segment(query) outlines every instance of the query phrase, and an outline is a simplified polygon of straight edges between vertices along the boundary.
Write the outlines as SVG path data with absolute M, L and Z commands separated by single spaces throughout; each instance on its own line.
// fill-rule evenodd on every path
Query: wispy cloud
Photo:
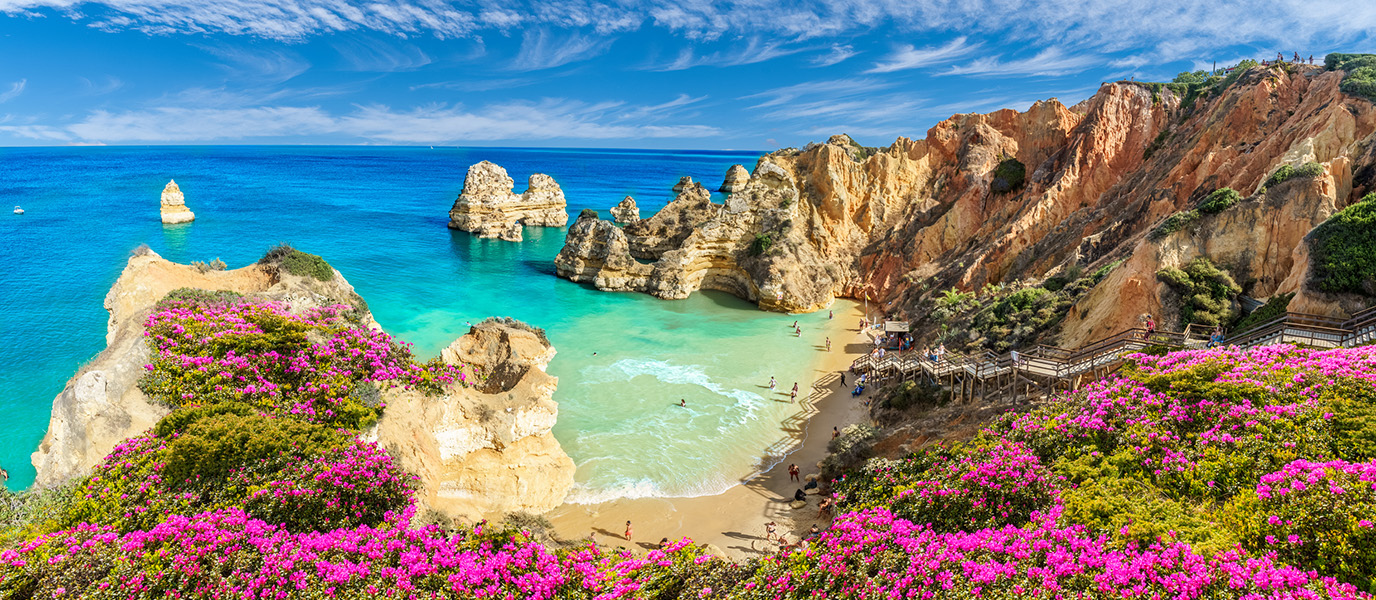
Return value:
M 8 90 L 0 93 L 0 103 L 5 103 L 19 96 L 24 92 L 27 83 L 27 79 L 22 79 L 11 84 Z
M 961 36 L 953 39 L 939 47 L 917 48 L 911 45 L 905 45 L 898 48 L 884 60 L 875 64 L 867 73 L 885 73 L 922 67 L 932 67 L 951 62 L 955 59 L 972 52 L 977 48 L 979 44 L 967 44 L 967 37 Z
M 123 88 L 125 84 L 121 79 L 108 75 L 99 81 L 83 77 L 79 78 L 88 93 L 92 95 L 103 95 L 112 93 Z
M 603 53 L 610 47 L 613 40 L 575 33 L 565 35 L 557 34 L 545 29 L 534 31 L 527 31 L 523 34 L 522 43 L 518 54 L 511 65 L 513 69 L 527 71 L 547 69 L 595 57 Z
M 380 72 L 384 73 L 413 71 L 434 62 L 427 54 L 414 44 L 357 37 L 343 39 L 333 42 L 332 46 L 344 62 L 343 69 L 348 70 L 366 72 Z
M 270 85 L 288 81 L 309 70 L 312 64 L 296 52 L 281 48 L 260 48 L 251 46 L 222 44 L 198 44 L 199 48 L 219 59 L 219 66 L 229 77 L 251 82 L 255 85 Z
M 837 44 L 832 46 L 829 52 L 815 57 L 811 61 L 814 67 L 826 67 L 841 63 L 858 54 L 851 45 L 843 45 Z
M 641 107 L 612 103 L 591 104 L 561 99 L 491 104 L 476 109 L 438 105 L 399 110 L 380 105 L 361 106 L 346 114 L 334 114 L 319 107 L 289 106 L 265 106 L 234 108 L 204 108 L 170 107 L 121 112 L 95 111 L 70 125 L 0 125 L 0 132 L 30 140 L 93 143 L 173 143 L 267 139 L 325 135 L 340 135 L 381 143 L 464 143 L 538 139 L 593 140 L 663 138 L 705 138 L 721 134 L 717 127 L 689 124 L 658 125 L 652 118 L 671 108 L 694 103 L 701 99 L 680 97 L 663 104 Z
M 989 76 L 1054 76 L 1081 72 L 1093 66 L 1102 64 L 1102 59 L 1098 56 L 1083 54 L 1068 55 L 1058 48 L 1049 48 L 1029 57 L 1006 61 L 1000 56 L 982 57 L 965 64 L 953 66 L 939 75 Z
M 800 47 L 788 47 L 784 42 L 768 42 L 757 36 L 750 38 L 745 46 L 731 51 L 716 51 L 706 54 L 697 54 L 691 46 L 683 48 L 676 59 L 668 63 L 651 65 L 645 70 L 656 71 L 679 71 L 700 66 L 716 66 L 721 67 L 754 64 L 797 53 L 804 49 Z

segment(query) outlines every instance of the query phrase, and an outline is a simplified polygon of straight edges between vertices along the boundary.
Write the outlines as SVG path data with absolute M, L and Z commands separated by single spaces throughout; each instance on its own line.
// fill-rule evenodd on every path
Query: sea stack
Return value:
M 625 224 L 640 221 L 639 210 L 634 198 L 628 195 L 619 203 L 610 210 L 616 223 L 621 224 Z
M 485 238 L 495 238 L 511 241 L 521 241 L 523 226 L 565 226 L 568 221 L 565 196 L 559 186 L 551 176 L 537 173 L 529 177 L 527 191 L 518 195 L 513 192 L 514 181 L 502 167 L 488 161 L 482 161 L 469 167 L 461 193 L 451 209 L 449 227 L 474 233 Z
M 743 165 L 737 164 L 731 167 L 726 174 L 724 181 L 719 191 L 727 193 L 733 193 L 745 189 L 750 176 L 749 172 L 745 169 Z
M 174 180 L 170 180 L 162 192 L 160 207 L 162 224 L 174 224 L 192 222 L 196 216 L 185 206 L 184 196 Z
M 683 191 L 683 190 L 692 186 L 694 182 L 691 177 L 683 176 L 672 188 L 672 192 L 679 193 Z

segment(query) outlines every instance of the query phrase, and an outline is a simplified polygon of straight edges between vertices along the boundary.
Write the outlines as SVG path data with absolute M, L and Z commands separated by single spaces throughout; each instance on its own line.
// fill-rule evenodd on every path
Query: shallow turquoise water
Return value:
M 270 246 L 282 240 L 326 257 L 358 289 L 384 328 L 430 357 L 486 316 L 511 316 L 545 328 L 559 352 L 549 370 L 559 378 L 560 419 L 554 433 L 579 466 L 573 500 L 589 501 L 613 496 L 692 495 L 715 492 L 734 482 L 780 436 L 779 423 L 797 409 L 763 387 L 773 374 L 785 390 L 807 375 L 817 350 L 811 337 L 827 314 L 801 315 L 804 339 L 791 336 L 792 316 L 768 314 L 723 293 L 702 293 L 682 301 L 662 301 L 644 295 L 601 292 L 554 277 L 552 259 L 563 244 L 563 228 L 527 228 L 523 244 L 481 239 L 446 229 L 447 214 L 470 164 L 487 158 L 507 168 L 521 191 L 530 172 L 550 173 L 564 188 L 572 215 L 587 207 L 604 211 L 630 193 L 648 216 L 671 198 L 670 187 L 684 174 L 715 187 L 732 163 L 754 164 L 755 153 L 436 148 L 280 147 L 0 149 L 0 206 L 22 205 L 28 214 L 0 219 L 0 368 L 0 463 L 11 473 L 10 488 L 26 487 L 34 476 L 28 457 L 45 433 L 52 400 L 78 366 L 104 347 L 106 315 L 101 302 L 134 247 L 144 243 L 174 262 L 221 258 L 235 268 L 254 261 Z M 169 178 L 176 178 L 198 220 L 194 224 L 165 227 L 158 221 L 158 195 Z

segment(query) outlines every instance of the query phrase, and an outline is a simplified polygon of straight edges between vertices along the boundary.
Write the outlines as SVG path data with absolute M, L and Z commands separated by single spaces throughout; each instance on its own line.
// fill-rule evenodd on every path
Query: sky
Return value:
M 865 145 L 886 146 L 899 136 L 918 138 L 951 114 L 1026 108 L 1036 100 L 1054 97 L 1069 105 L 1092 95 L 1102 82 L 1125 79 L 1164 81 L 1183 71 L 1296 52 L 1321 60 L 1327 52 L 1376 52 L 1376 1 L 1346 1 L 1053 0 L 1023 3 L 1006 0 L 814 0 L 713 2 L 698 0 L 373 0 L 361 3 L 332 0 L 0 0 L 0 146 L 121 144 L 357 144 L 766 150 L 815 142 L 844 131 Z

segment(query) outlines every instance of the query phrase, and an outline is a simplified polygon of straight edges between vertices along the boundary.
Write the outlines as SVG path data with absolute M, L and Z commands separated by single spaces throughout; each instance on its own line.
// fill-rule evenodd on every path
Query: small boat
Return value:
M 14 209 L 13 213 L 17 215 L 21 215 L 25 212 L 20 206 L 16 205 Z

